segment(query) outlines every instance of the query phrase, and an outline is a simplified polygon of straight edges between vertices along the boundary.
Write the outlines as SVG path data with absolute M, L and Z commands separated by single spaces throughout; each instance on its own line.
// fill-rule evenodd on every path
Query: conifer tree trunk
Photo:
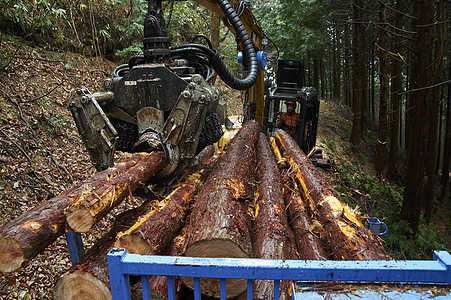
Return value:
M 390 150 L 388 155 L 386 175 L 389 177 L 393 174 L 398 156 L 399 148 L 399 138 L 398 138 L 400 126 L 400 97 L 399 93 L 402 88 L 402 72 L 401 57 L 392 57 L 391 89 L 390 102 L 391 106 L 390 121 Z M 395 11 L 395 27 L 400 28 L 402 23 L 401 0 L 396 0 Z M 400 53 L 400 42 L 394 41 L 393 53 Z
M 388 81 L 388 60 L 386 51 L 386 36 L 385 27 L 381 26 L 379 29 L 379 57 L 380 67 L 379 71 L 380 85 L 380 102 L 378 131 L 377 150 L 375 166 L 375 170 L 378 176 L 380 177 L 384 168 L 385 163 L 387 131 L 388 89 L 389 82 Z M 387 20 L 386 17 L 386 2 L 381 0 L 380 3 L 380 23 L 385 24 Z
M 334 94 L 333 96 L 336 101 L 340 101 L 341 97 L 341 70 L 340 63 L 341 65 L 340 57 L 341 47 L 339 35 L 337 28 L 335 27 L 339 26 L 335 24 L 334 34 L 335 32 L 334 41 L 334 51 L 333 72 L 333 81 L 334 91 L 333 89 Z
M 221 20 L 220 19 L 220 15 L 212 11 L 211 16 L 211 25 L 210 36 L 212 45 L 214 49 L 218 49 L 220 41 L 219 40 L 220 24 Z M 216 72 L 213 78 L 213 83 L 214 85 L 217 76 Z
M 424 215 L 425 220 L 428 224 L 431 219 L 434 199 L 435 199 L 434 187 L 435 171 L 438 153 L 438 130 L 439 120 L 440 92 L 440 87 L 435 87 L 432 91 L 432 97 L 430 102 L 429 120 L 430 118 L 427 148 L 426 174 L 427 178 L 426 185 L 426 189 L 424 205 L 425 210 Z M 442 81 L 443 63 L 443 56 L 445 32 L 446 12 L 445 2 L 441 0 L 437 6 L 437 14 L 438 18 L 436 28 L 435 51 L 434 56 L 435 62 L 432 79 L 433 77 L 433 84 L 437 84 Z
M 354 25 L 353 23 L 352 45 L 353 62 L 352 71 L 352 109 L 354 116 L 352 128 L 350 136 L 350 142 L 355 145 L 360 145 L 361 134 L 362 130 L 362 111 L 361 106 L 363 99 L 363 80 L 365 80 L 362 73 L 363 57 L 362 49 L 363 45 L 362 38 L 362 27 L 363 25 L 358 22 L 362 15 L 361 10 L 362 4 L 362 0 L 355 0 L 352 5 Z
M 451 85 L 448 85 L 447 105 L 445 133 L 445 143 L 444 152 L 445 154 L 443 162 L 442 170 L 442 174 L 440 182 L 441 190 L 440 188 L 439 201 L 442 205 L 445 199 L 446 191 L 448 186 L 450 167 L 451 157 L 447 154 L 451 153 Z M 451 64 L 449 64 L 449 78 L 451 78 Z
M 422 197 L 424 190 L 424 173 L 425 165 L 427 136 L 428 132 L 427 129 L 429 120 L 425 119 L 425 114 L 428 110 L 428 102 L 431 90 L 427 88 L 430 82 L 427 70 L 432 65 L 432 35 L 431 35 L 433 19 L 434 0 L 418 0 L 414 2 L 418 17 L 416 29 L 417 33 L 415 53 L 413 65 L 412 96 L 412 102 L 409 110 L 409 114 L 411 121 L 410 135 L 408 143 L 407 172 L 406 184 L 404 194 L 404 198 L 400 216 L 402 220 L 407 221 L 412 231 L 412 236 L 416 235 L 419 223 L 422 204 Z

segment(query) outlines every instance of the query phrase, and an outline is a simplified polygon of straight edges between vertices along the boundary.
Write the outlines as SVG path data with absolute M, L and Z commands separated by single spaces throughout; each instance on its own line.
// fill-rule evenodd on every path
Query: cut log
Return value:
M 18 269 L 22 264 L 36 256 L 57 239 L 60 235 L 64 234 L 66 222 L 64 211 L 68 206 L 82 197 L 87 197 L 93 194 L 97 187 L 108 181 L 113 180 L 128 169 L 136 164 L 141 160 L 145 158 L 148 154 L 136 153 L 131 157 L 119 163 L 114 166 L 96 174 L 82 183 L 74 186 L 57 196 L 47 201 L 24 213 L 15 219 L 0 228 L 0 254 L 0 271 L 5 272 L 11 272 Z
M 55 300 L 98 299 L 112 299 L 108 270 L 107 255 L 108 251 L 112 248 L 115 241 L 117 233 L 132 226 L 138 220 L 141 215 L 155 209 L 152 203 L 146 203 L 139 207 L 123 213 L 117 217 L 112 229 L 99 240 L 83 257 L 64 274 L 58 280 L 55 286 L 54 293 Z
M 332 258 L 338 260 L 385 260 L 390 258 L 386 253 L 379 237 L 367 229 L 350 211 L 346 204 L 341 201 L 331 187 L 321 176 L 293 139 L 284 130 L 277 130 L 275 136 L 277 144 L 285 157 L 289 161 L 291 170 L 294 175 L 303 199 L 310 202 L 317 214 L 316 218 L 320 221 L 324 229 L 325 235 L 324 239 L 328 245 Z
M 281 153 L 280 150 L 277 145 L 274 137 L 271 137 L 270 140 L 270 144 L 275 155 L 277 160 L 277 164 L 279 167 L 279 168 L 283 169 L 288 167 L 288 163 Z
M 196 199 L 190 219 L 187 246 L 184 255 L 192 257 L 216 257 L 249 258 L 252 254 L 252 248 L 249 230 L 249 219 L 247 215 L 247 209 L 246 200 L 252 200 L 254 190 L 253 186 L 255 169 L 255 144 L 260 125 L 254 121 L 248 121 L 240 130 L 227 146 L 225 153 L 219 160 Z M 220 284 L 218 279 L 201 279 L 201 292 L 210 296 L 219 296 Z M 234 297 L 246 290 L 246 280 L 227 280 L 227 297 Z M 194 282 L 185 278 L 184 283 L 192 288 Z
M 253 232 L 253 252 L 255 258 L 270 259 L 292 259 L 292 248 L 290 247 L 294 238 L 293 233 L 288 224 L 284 201 L 282 179 L 278 170 L 275 158 L 264 134 L 260 133 L 258 137 L 257 144 L 258 153 L 257 158 L 257 181 L 259 182 L 254 204 L 255 210 Z M 268 299 L 268 295 L 274 295 L 274 281 L 262 280 L 254 280 L 254 286 L 253 299 Z M 291 299 L 291 286 L 290 282 L 282 282 L 280 290 L 280 299 Z
M 133 166 L 129 168 L 126 172 L 107 181 L 95 183 L 92 193 L 84 197 L 80 197 L 65 210 L 66 219 L 70 228 L 77 232 L 87 232 L 96 222 L 102 218 L 112 209 L 119 204 L 126 197 L 152 177 L 164 166 L 165 160 L 165 156 L 163 152 L 154 152 L 149 154 Z
M 314 158 L 310 160 L 312 161 L 312 162 L 315 167 L 319 167 L 325 169 L 330 169 L 331 167 L 331 161 L 328 159 L 318 158 Z
M 164 300 L 168 299 L 167 282 L 167 276 L 150 276 L 149 284 L 150 288 L 150 293 L 151 299 Z M 185 225 L 180 231 L 165 250 L 163 254 L 167 256 L 179 256 L 183 254 L 185 245 L 185 240 L 187 231 L 187 227 Z M 141 282 L 140 282 L 131 287 L 132 299 L 142 299 L 142 286 Z M 176 289 L 177 295 L 180 290 L 180 286 L 181 282 L 178 278 L 174 278 L 176 281 Z M 180 297 L 179 297 L 179 299 L 185 299 Z
M 122 233 L 118 234 L 117 240 L 114 246 L 126 249 L 128 253 L 148 255 L 154 255 L 161 254 L 183 225 L 197 185 L 194 183 L 184 183 L 178 187 L 161 202 L 161 208 L 150 212 L 142 216 L 139 221 L 128 230 Z
M 296 190 L 296 185 L 287 174 L 289 172 L 287 164 L 286 168 L 280 168 L 282 176 L 282 181 L 285 185 L 284 192 L 284 198 L 290 226 L 293 230 L 296 244 L 300 259 L 309 260 L 327 260 L 327 254 L 321 242 L 320 235 L 321 237 L 323 231 L 320 223 L 316 220 L 311 220 L 309 213 L 309 208 L 307 203 L 302 198 Z M 281 153 L 274 138 L 271 147 L 274 153 Z
M 194 195 L 198 186 L 204 182 L 205 178 L 203 174 L 211 172 L 211 167 L 214 166 L 218 157 L 212 153 L 209 152 L 199 159 L 196 167 L 190 168 L 184 175 L 179 183 L 175 188 L 164 200 L 160 202 L 160 208 L 147 214 L 142 216 L 139 221 L 128 230 L 119 234 L 116 241 L 115 246 L 126 249 L 128 253 L 148 255 L 154 255 L 161 254 L 184 224 L 187 215 Z
M 328 256 L 322 243 L 320 237 L 323 231 L 321 224 L 315 220 L 311 221 L 304 202 L 300 195 L 293 191 L 287 190 L 285 197 L 286 204 L 290 222 L 292 228 L 295 236 L 295 240 L 300 259 L 307 260 L 327 260 Z

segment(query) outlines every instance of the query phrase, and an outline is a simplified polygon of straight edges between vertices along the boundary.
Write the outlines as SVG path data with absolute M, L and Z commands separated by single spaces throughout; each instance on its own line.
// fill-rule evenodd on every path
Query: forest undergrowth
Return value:
M 400 185 L 398 177 L 402 177 L 402 169 L 394 180 L 387 178 L 378 178 L 374 171 L 374 160 L 376 141 L 376 137 L 368 131 L 364 136 L 360 149 L 348 142 L 352 124 L 352 114 L 349 108 L 331 100 L 327 101 L 322 100 L 321 104 L 318 131 L 317 145 L 323 148 L 332 162 L 332 167 L 330 171 L 323 171 L 322 174 L 329 179 L 334 188 L 344 201 L 352 208 L 357 208 L 362 215 L 368 217 L 376 217 L 389 226 L 389 233 L 381 238 L 388 252 L 394 259 L 431 259 L 434 250 L 451 250 L 451 244 L 451 204 L 448 199 L 447 209 L 436 211 L 430 224 L 426 224 L 422 219 L 418 234 L 413 238 L 408 237 L 411 231 L 407 223 L 399 219 L 403 199 L 404 187 Z M 400 158 L 398 169 L 406 168 Z

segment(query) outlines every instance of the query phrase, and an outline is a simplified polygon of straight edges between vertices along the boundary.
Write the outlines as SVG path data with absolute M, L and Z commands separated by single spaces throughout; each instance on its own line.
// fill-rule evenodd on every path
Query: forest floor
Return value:
M 0 227 L 45 200 L 52 198 L 73 185 L 82 181 L 95 173 L 69 112 L 64 103 L 77 88 L 86 87 L 92 92 L 96 91 L 105 78 L 111 75 L 116 64 L 99 58 L 86 58 L 76 54 L 46 50 L 8 41 L 1 41 L 0 49 Z M 8 274 L 0 274 L 0 299 L 53 299 L 53 288 L 58 276 L 64 273 L 71 264 L 65 237 L 60 237 L 57 241 L 19 270 Z M 349 145 L 347 141 L 350 130 L 351 115 L 347 109 L 332 102 L 322 100 L 317 145 L 325 149 L 325 155 L 332 158 L 332 170 L 322 170 L 322 174 L 334 185 L 340 185 L 340 178 L 335 170 L 334 165 L 346 162 L 351 164 L 356 161 L 364 161 L 362 168 L 371 174 L 371 165 L 362 153 Z M 90 233 L 81 235 L 87 249 L 106 232 L 115 216 L 121 211 L 132 206 L 124 201 L 124 204 L 103 220 Z M 223 89 L 223 97 L 227 103 L 229 115 L 235 115 L 241 113 L 243 99 L 241 93 L 228 89 Z M 354 189 L 351 194 L 356 197 L 362 213 L 371 215 L 375 213 L 365 202 L 369 197 Z M 438 217 L 439 229 L 450 234 L 449 223 Z M 449 213 L 443 212 L 441 217 L 450 217 Z

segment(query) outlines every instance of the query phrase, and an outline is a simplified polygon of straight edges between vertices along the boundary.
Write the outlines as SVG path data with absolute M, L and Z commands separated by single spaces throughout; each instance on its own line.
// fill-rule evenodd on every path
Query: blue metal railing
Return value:
M 394 283 L 430 284 L 447 285 L 451 284 L 451 254 L 445 251 L 435 251 L 433 261 L 325 261 L 244 259 L 226 258 L 205 258 L 137 255 L 127 253 L 125 249 L 113 248 L 108 255 L 108 260 L 111 289 L 113 300 L 130 300 L 130 290 L 129 275 L 135 275 L 142 276 L 143 292 L 143 300 L 150 299 L 149 275 L 160 275 L 167 276 L 168 286 L 168 299 L 175 299 L 175 290 L 174 277 L 193 277 L 195 299 L 200 299 L 200 278 L 220 278 L 220 293 L 221 299 L 226 299 L 226 279 L 248 279 L 247 299 L 252 299 L 252 279 L 275 280 L 275 291 L 274 300 L 278 298 L 280 280 L 308 281 L 372 282 L 377 283 L 383 282 Z

